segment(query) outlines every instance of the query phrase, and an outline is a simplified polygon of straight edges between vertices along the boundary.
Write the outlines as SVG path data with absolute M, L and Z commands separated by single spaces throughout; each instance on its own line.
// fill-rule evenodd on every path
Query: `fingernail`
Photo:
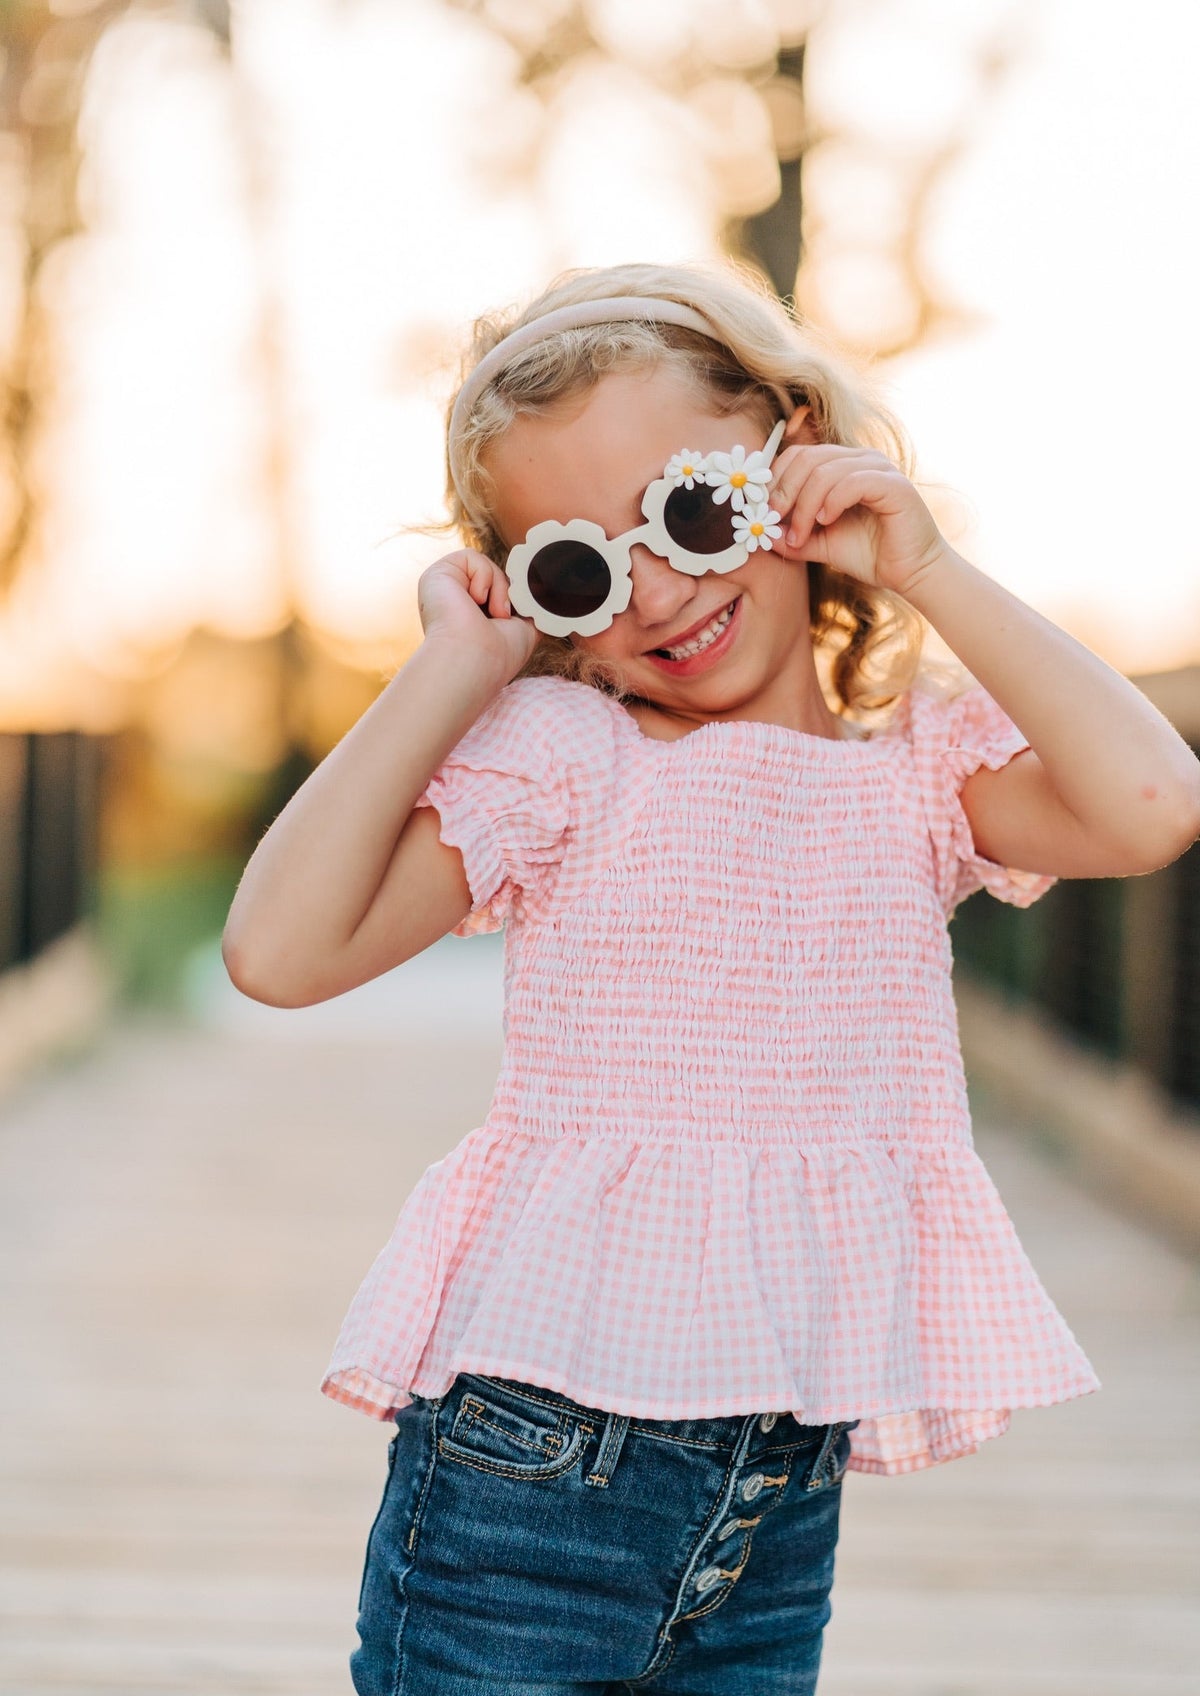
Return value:
M 789 546 L 796 546 L 799 541 L 799 534 L 794 528 L 788 531 L 786 540 Z

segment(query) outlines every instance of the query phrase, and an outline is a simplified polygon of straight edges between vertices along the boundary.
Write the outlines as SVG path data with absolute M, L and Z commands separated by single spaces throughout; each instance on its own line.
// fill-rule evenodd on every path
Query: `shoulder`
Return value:
M 651 762 L 644 751 L 655 745 L 643 738 L 630 714 L 614 699 L 591 686 L 556 676 L 516 678 L 499 691 L 448 755 L 445 767 L 501 774 L 527 787 L 558 792 L 574 817 L 603 813 L 617 795 L 638 790 Z
M 604 723 L 619 717 L 630 718 L 617 701 L 592 686 L 562 677 L 548 676 L 515 678 L 499 691 L 477 722 L 487 719 L 508 724 L 549 725 Z
M 921 670 L 895 704 L 885 732 L 908 742 L 919 762 L 932 760 L 953 765 L 955 752 L 974 752 L 980 760 L 1003 762 L 1029 743 L 989 693 L 971 675 L 960 668 L 932 665 Z
M 593 767 L 598 760 L 608 763 L 620 753 L 632 750 L 641 738 L 632 716 L 614 698 L 587 684 L 555 676 L 517 678 L 504 687 L 477 719 L 469 735 L 499 745 L 506 745 L 514 752 L 521 748 L 551 756 L 560 767 Z

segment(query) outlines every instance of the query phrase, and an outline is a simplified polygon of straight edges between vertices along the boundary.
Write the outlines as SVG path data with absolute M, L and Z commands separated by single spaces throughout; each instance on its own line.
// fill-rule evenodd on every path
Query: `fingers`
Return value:
M 429 569 L 448 568 L 450 574 L 464 584 L 472 599 L 492 618 L 517 616 L 512 612 L 507 576 L 491 559 L 474 549 L 467 548 L 455 551 L 445 556 Z
M 787 548 L 795 548 L 809 537 L 818 521 L 817 516 L 834 484 L 852 470 L 869 470 L 878 457 L 866 449 L 843 448 L 822 444 L 809 448 L 797 448 L 780 481 L 771 490 L 771 503 L 785 520 L 785 541 Z
M 495 618 L 513 616 L 509 598 L 507 577 L 499 567 L 493 565 L 491 586 L 487 604 L 487 609 L 491 617 Z
M 828 526 L 852 506 L 883 495 L 900 474 L 887 457 L 869 450 L 824 445 L 796 450 L 803 458 L 792 461 L 769 495 L 773 506 L 783 515 L 786 526 L 784 542 L 790 549 L 802 545 L 817 525 Z
M 864 465 L 875 465 L 882 469 L 895 469 L 883 455 L 869 449 L 831 444 L 806 444 L 791 447 L 777 457 L 772 469 L 775 473 L 768 492 L 768 500 L 776 510 L 785 511 L 796 502 L 813 472 L 822 465 L 855 462 Z
M 850 471 L 838 478 L 831 479 L 815 515 L 815 523 L 827 529 L 852 507 L 862 505 L 878 512 L 886 508 L 896 480 L 897 473 L 888 474 L 871 470 L 859 472 Z
M 486 603 L 491 590 L 495 566 L 486 556 L 472 550 L 464 550 L 462 557 L 467 576 L 468 591 L 476 602 L 482 606 Z

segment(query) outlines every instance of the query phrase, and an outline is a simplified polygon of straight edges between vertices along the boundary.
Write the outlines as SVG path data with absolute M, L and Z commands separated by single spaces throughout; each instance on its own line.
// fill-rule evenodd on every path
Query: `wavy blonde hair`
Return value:
M 720 266 L 640 263 L 564 271 L 530 305 L 477 318 L 463 364 L 460 385 L 484 356 L 511 332 L 559 307 L 620 296 L 668 299 L 692 307 L 710 322 L 721 341 L 670 324 L 624 321 L 558 330 L 514 357 L 481 391 L 461 426 L 457 445 L 461 495 L 446 463 L 449 524 L 464 540 L 503 567 L 508 552 L 489 516 L 493 485 L 481 458 L 517 416 L 542 414 L 564 399 L 584 392 L 609 372 L 663 365 L 686 372 L 721 415 L 748 409 L 770 430 L 780 412 L 773 385 L 809 407 L 812 426 L 821 442 L 875 447 L 911 476 L 915 457 L 903 427 L 883 403 L 867 370 L 832 345 L 815 327 L 798 320 L 751 267 L 729 260 Z M 937 675 L 940 662 L 922 664 L 927 620 L 901 597 L 815 562 L 808 562 L 811 634 L 821 685 L 836 713 L 870 714 L 886 708 L 909 686 L 920 668 Z M 639 700 L 617 662 L 601 659 L 563 638 L 543 635 L 518 677 L 555 675 L 587 683 L 623 700 Z M 943 666 L 941 682 L 953 685 L 954 675 Z M 447 435 L 457 389 L 446 411 Z

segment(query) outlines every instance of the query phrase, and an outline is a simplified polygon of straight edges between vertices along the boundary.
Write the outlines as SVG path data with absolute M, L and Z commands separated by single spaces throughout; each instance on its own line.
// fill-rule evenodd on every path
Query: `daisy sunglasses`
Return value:
M 769 549 L 781 533 L 780 515 L 771 508 L 766 497 L 773 477 L 772 464 L 786 425 L 781 419 L 762 449 L 748 452 L 740 445 L 703 456 L 684 449 L 670 459 L 661 477 L 647 485 L 640 504 L 645 523 L 612 539 L 596 523 L 576 518 L 563 523 L 551 519 L 533 526 L 510 552 L 504 566 L 512 608 L 547 635 L 597 635 L 628 607 L 632 592 L 632 547 L 638 543 L 666 560 L 674 569 L 697 577 L 708 572 L 726 573 L 741 567 L 755 549 Z

